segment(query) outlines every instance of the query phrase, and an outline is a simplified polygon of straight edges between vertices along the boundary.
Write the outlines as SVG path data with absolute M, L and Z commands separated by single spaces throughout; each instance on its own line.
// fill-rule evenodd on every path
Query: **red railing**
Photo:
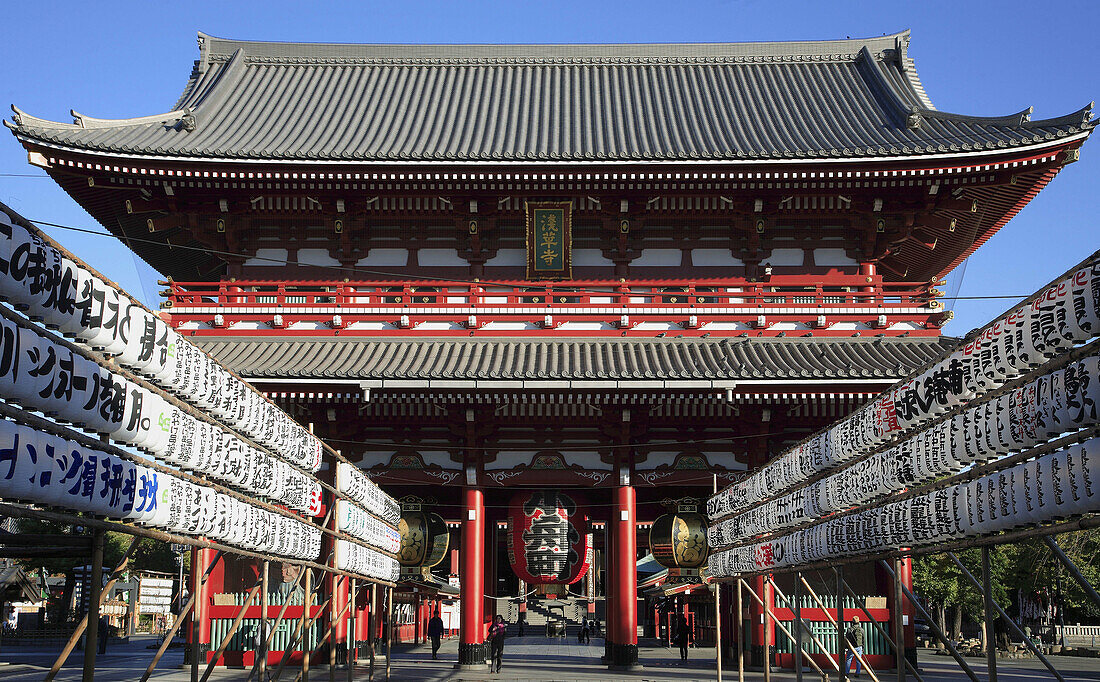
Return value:
M 383 282 L 271 281 L 169 282 L 162 305 L 175 327 L 205 334 L 255 334 L 259 330 L 279 330 L 289 334 L 442 335 L 632 335 L 685 334 L 737 335 L 747 331 L 769 335 L 832 334 L 849 336 L 857 332 L 935 335 L 947 315 L 935 299 L 940 293 L 925 283 L 883 283 L 880 276 L 836 275 L 827 277 L 786 275 L 753 282 L 735 279 L 691 280 L 528 282 L 487 282 L 425 281 Z

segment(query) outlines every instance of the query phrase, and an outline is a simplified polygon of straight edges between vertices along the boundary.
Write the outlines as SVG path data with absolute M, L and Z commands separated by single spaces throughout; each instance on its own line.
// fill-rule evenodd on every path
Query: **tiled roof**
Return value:
M 200 60 L 172 112 L 132 119 L 102 120 L 74 113 L 75 123 L 54 123 L 17 111 L 11 126 L 23 140 L 107 153 L 193 158 L 318 161 L 671 161 L 872 158 L 1006 149 L 1065 138 L 1092 128 L 1089 108 L 1058 119 L 1029 122 L 1029 111 L 995 119 L 942 113 L 933 108 L 907 56 L 908 33 L 871 39 L 780 43 L 594 45 L 343 45 L 232 41 L 200 34 Z
M 761 379 L 775 380 L 832 379 L 896 379 L 931 361 L 956 345 L 957 338 L 798 339 L 764 338 L 709 339 L 589 339 L 533 341 L 471 339 L 377 340 L 366 338 L 324 339 L 191 337 L 193 341 L 229 367 L 248 378 L 550 380 Z

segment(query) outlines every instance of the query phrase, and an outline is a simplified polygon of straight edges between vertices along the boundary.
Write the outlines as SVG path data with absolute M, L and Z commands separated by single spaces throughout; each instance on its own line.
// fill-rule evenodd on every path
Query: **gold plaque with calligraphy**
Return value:
M 529 202 L 525 204 L 526 214 L 526 241 L 527 263 L 526 277 L 530 280 L 571 279 L 571 214 L 572 202 Z

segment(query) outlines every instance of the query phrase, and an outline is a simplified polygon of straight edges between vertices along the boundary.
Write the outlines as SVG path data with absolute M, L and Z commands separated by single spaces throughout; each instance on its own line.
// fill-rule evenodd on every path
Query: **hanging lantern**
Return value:
M 650 530 L 649 540 L 651 552 L 658 563 L 667 568 L 698 568 L 705 563 L 709 550 L 707 539 L 707 522 L 703 515 L 692 511 L 682 511 L 662 515 L 655 520 Z
M 588 567 L 587 518 L 580 503 L 571 495 L 555 490 L 531 490 L 513 496 L 509 509 L 509 522 L 508 547 L 510 563 L 518 578 L 530 584 L 571 584 L 583 577 Z
M 430 568 L 440 563 L 446 555 L 449 544 L 449 533 L 444 521 L 438 514 L 421 511 L 407 511 L 402 513 L 398 526 L 400 537 L 399 561 L 402 566 Z

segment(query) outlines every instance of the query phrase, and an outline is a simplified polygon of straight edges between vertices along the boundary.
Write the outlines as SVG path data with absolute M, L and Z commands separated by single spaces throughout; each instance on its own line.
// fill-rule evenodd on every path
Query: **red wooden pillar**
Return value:
M 637 597 L 636 502 L 635 489 L 630 486 L 621 486 L 615 489 L 614 517 L 611 522 L 614 539 L 614 550 L 610 558 L 611 570 L 611 593 L 615 594 L 612 610 L 615 614 L 614 628 L 609 630 L 611 644 L 609 665 L 616 667 L 630 667 L 638 664 L 637 638 Z
M 907 658 L 916 668 L 916 653 L 917 655 L 915 632 L 915 608 L 910 600 L 902 598 L 902 612 L 904 619 L 904 644 Z M 903 586 L 911 592 L 913 591 L 913 580 L 912 557 L 906 556 L 900 561 L 900 578 Z
M 765 661 L 770 660 L 770 655 L 774 647 L 774 623 L 765 623 L 764 607 L 747 595 L 750 600 L 751 634 L 750 665 L 757 667 L 764 667 Z M 753 577 L 751 588 L 765 602 L 773 599 L 773 591 L 770 584 L 765 582 L 764 576 L 760 575 Z
M 458 666 L 483 666 L 487 657 L 485 641 L 484 612 L 485 547 L 484 498 L 481 489 L 468 487 L 463 490 L 464 508 L 461 536 L 460 570 L 461 592 L 460 604 L 461 622 Z
M 204 586 L 197 587 L 201 578 L 214 559 L 215 550 L 205 548 L 192 550 L 191 574 L 191 590 L 197 595 L 191 617 L 193 622 L 187 624 L 186 636 L 189 645 L 199 661 L 206 664 L 210 650 L 212 622 L 210 612 L 211 594 L 223 589 L 224 580 L 223 561 L 212 571 Z M 193 638 L 197 634 L 197 643 Z
M 354 606 L 357 610 L 354 625 L 354 645 L 355 651 L 354 658 L 358 659 L 365 655 L 366 648 L 370 634 L 370 625 L 371 605 L 370 600 L 371 586 L 365 582 L 357 587 L 356 602 Z

